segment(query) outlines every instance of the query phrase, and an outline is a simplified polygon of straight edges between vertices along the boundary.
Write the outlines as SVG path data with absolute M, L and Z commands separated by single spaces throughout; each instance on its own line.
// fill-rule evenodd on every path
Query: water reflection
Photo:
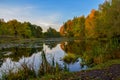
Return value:
M 2 55 L 1 59 L 0 60 L 0 66 L 1 64 L 0 70 L 4 71 L 15 68 L 15 67 L 19 68 L 22 63 L 24 63 L 28 65 L 29 66 L 33 66 L 35 68 L 36 72 L 38 71 L 42 61 L 41 54 L 42 51 L 45 51 L 46 57 L 47 60 L 50 65 L 52 65 L 52 60 L 54 56 L 54 60 L 56 64 L 56 62 L 62 67 L 64 67 L 65 62 L 62 60 L 65 55 L 67 55 L 67 54 L 62 48 L 61 50 L 61 46 L 60 42 L 48 42 L 50 43 L 36 42 L 38 43 L 29 44 L 29 43 L 27 44 L 25 43 L 20 46 L 13 46 L 9 48 L 5 48 L 0 50 L 0 52 Z M 82 70 L 88 68 L 85 66 L 82 67 L 80 64 L 81 64 L 81 59 L 78 59 L 78 61 L 74 63 L 68 64 L 67 63 L 67 67 L 68 67 L 70 71 L 77 71 Z
M 56 62 L 63 67 L 64 67 L 64 64 L 66 64 L 70 71 L 79 71 L 87 68 L 88 65 L 89 66 L 90 66 L 94 64 L 98 64 L 106 61 L 110 59 L 113 59 L 120 58 L 120 53 L 119 51 L 120 47 L 120 43 L 119 43 L 116 41 L 103 41 L 91 40 L 93 41 L 85 40 L 87 41 L 79 40 L 75 40 L 71 41 L 45 41 L 41 42 L 37 41 L 38 42 L 33 42 L 17 44 L 11 44 L 6 47 L 4 44 L 0 45 L 0 70 L 5 70 L 8 68 L 20 67 L 20 64 L 25 63 L 30 66 L 32 66 L 35 68 L 36 72 L 38 71 L 42 61 L 41 54 L 42 51 L 44 51 L 46 55 L 46 58 L 49 64 L 52 65 L 52 60 L 54 57 L 55 64 Z M 73 63 L 71 62 L 68 63 L 63 60 L 64 56 L 68 55 L 70 54 L 74 54 L 74 55 L 79 57 L 78 59 L 77 57 Z M 73 61 L 71 60 L 70 60 L 68 61 Z M 87 66 L 85 65 L 87 64 Z
M 86 41 L 75 40 L 73 41 L 65 42 L 61 43 L 61 48 L 67 53 L 69 53 L 78 54 L 82 56 L 82 54 L 85 50 L 86 47 L 84 46 L 86 45 L 85 42 Z
M 17 61 L 24 56 L 24 57 L 28 57 L 32 55 L 34 53 L 40 52 L 43 48 L 44 47 L 38 47 L 34 48 L 33 46 L 33 48 L 23 47 L 13 47 L 11 48 L 6 48 L 3 50 L 1 50 L 2 55 L 3 53 L 3 58 L 10 58 L 14 61 Z
M 61 43 L 59 42 L 52 41 L 49 41 L 45 42 L 45 44 L 46 45 L 51 49 L 57 46 L 57 44 Z
M 66 53 L 70 54 L 73 53 L 71 54 L 75 54 L 79 56 L 80 56 L 83 61 L 83 64 L 87 64 L 89 66 L 105 62 L 106 61 L 111 59 L 115 59 L 120 58 L 120 44 L 118 40 L 83 40 L 85 41 L 81 40 L 73 40 L 75 41 L 65 42 L 61 43 L 61 47 Z

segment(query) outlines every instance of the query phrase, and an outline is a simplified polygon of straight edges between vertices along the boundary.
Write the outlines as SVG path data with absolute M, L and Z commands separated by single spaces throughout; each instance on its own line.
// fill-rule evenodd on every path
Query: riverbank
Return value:
M 50 75 L 49 73 L 47 74 L 45 74 L 42 76 L 35 77 L 34 72 L 34 70 L 30 70 L 26 67 L 24 66 L 25 68 L 25 72 L 26 72 L 27 69 L 27 72 L 30 72 L 28 73 L 24 73 L 24 71 L 18 71 L 21 73 L 11 73 L 3 77 L 6 77 L 7 80 L 11 80 L 16 79 L 14 80 L 22 79 L 37 80 L 120 80 L 120 59 L 116 59 L 114 60 L 110 60 L 104 63 L 102 63 L 93 67 L 88 69 L 89 70 L 86 70 L 75 72 L 62 71 L 58 72 L 55 73 Z M 30 75 L 27 75 L 28 74 Z M 25 77 L 26 76 L 28 77 Z
M 9 37 L 0 37 L 0 50 L 5 48 L 14 47 L 22 46 L 26 46 L 26 44 L 39 43 L 48 43 L 46 44 L 56 43 L 57 42 L 58 43 L 68 41 L 72 41 L 75 39 L 73 38 L 69 38 L 71 39 L 65 38 L 60 38 L 62 37 L 58 38 L 33 38 L 25 39 L 21 38 Z
M 94 67 L 87 70 L 82 71 L 78 72 L 70 72 L 72 73 L 66 72 L 62 72 L 58 74 L 54 75 L 47 75 L 39 79 L 42 80 L 120 80 L 120 59 L 116 59 L 118 60 L 111 60 L 107 62 L 100 64 Z M 36 79 L 32 79 L 30 80 L 34 80 Z M 37 78 L 36 80 L 38 80 Z
M 73 38 L 65 38 L 61 37 L 57 38 L 25 38 L 27 39 L 16 37 L 1 37 L 0 35 L 0 43 L 12 43 L 25 42 L 38 41 L 59 41 L 70 40 L 68 41 L 72 40 L 76 40 Z

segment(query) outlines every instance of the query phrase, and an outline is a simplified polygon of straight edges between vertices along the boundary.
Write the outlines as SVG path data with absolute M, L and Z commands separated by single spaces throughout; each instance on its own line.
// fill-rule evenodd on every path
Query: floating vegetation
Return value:
M 68 64 L 73 63 L 74 63 L 78 60 L 78 56 L 74 54 L 69 53 L 63 57 L 63 61 Z

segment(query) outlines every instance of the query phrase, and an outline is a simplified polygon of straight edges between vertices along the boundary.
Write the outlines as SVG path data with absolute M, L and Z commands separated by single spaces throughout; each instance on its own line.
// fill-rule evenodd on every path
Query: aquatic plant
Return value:
M 64 56 L 62 60 L 66 63 L 68 64 L 76 62 L 78 58 L 79 57 L 74 54 L 68 53 L 68 54 Z
M 34 64 L 34 60 L 33 62 L 30 66 L 27 62 L 23 61 L 25 62 L 19 65 L 22 67 L 17 68 L 15 72 L 14 69 L 14 68 L 10 69 L 6 72 L 7 71 L 3 71 L 2 78 L 0 79 L 5 80 L 28 80 L 32 78 L 40 78 L 45 75 L 54 75 L 64 71 L 67 71 L 67 67 L 65 65 L 65 68 L 62 68 L 61 65 L 60 65 L 56 62 L 55 61 L 53 57 L 52 64 L 51 66 L 48 62 L 44 51 L 43 50 L 41 54 L 42 60 L 42 62 L 40 66 L 39 65 L 39 70 L 37 74 L 33 66 Z

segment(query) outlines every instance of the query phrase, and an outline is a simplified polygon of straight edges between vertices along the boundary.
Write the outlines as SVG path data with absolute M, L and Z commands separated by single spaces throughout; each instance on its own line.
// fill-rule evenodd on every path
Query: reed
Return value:
M 91 67 L 91 64 L 93 66 L 107 61 L 111 59 L 115 59 L 117 57 L 115 53 L 115 51 L 119 50 L 120 48 L 120 44 L 119 39 L 113 38 L 115 39 L 111 39 L 104 42 L 106 43 L 102 42 L 101 43 L 99 42 L 98 44 L 94 44 L 90 50 L 84 52 L 82 58 L 84 59 L 84 63 L 85 63 L 89 66 Z
M 42 60 L 42 62 L 40 66 L 39 65 L 39 69 L 38 73 L 36 73 L 34 67 L 33 68 L 34 63 L 31 64 L 33 65 L 28 65 L 28 63 L 24 61 L 24 63 L 22 63 L 20 68 L 17 68 L 17 70 L 15 72 L 14 69 L 9 69 L 7 73 L 5 72 L 7 71 L 2 71 L 4 72 L 1 79 L 4 80 L 26 80 L 33 79 L 37 78 L 35 79 L 39 78 L 39 79 L 44 76 L 47 75 L 54 75 L 64 71 L 67 71 L 67 67 L 65 66 L 64 68 L 60 67 L 62 66 L 60 65 L 56 62 L 55 61 L 53 56 L 52 65 L 49 64 L 51 63 L 48 63 L 46 56 L 44 51 L 43 50 L 41 54 Z

